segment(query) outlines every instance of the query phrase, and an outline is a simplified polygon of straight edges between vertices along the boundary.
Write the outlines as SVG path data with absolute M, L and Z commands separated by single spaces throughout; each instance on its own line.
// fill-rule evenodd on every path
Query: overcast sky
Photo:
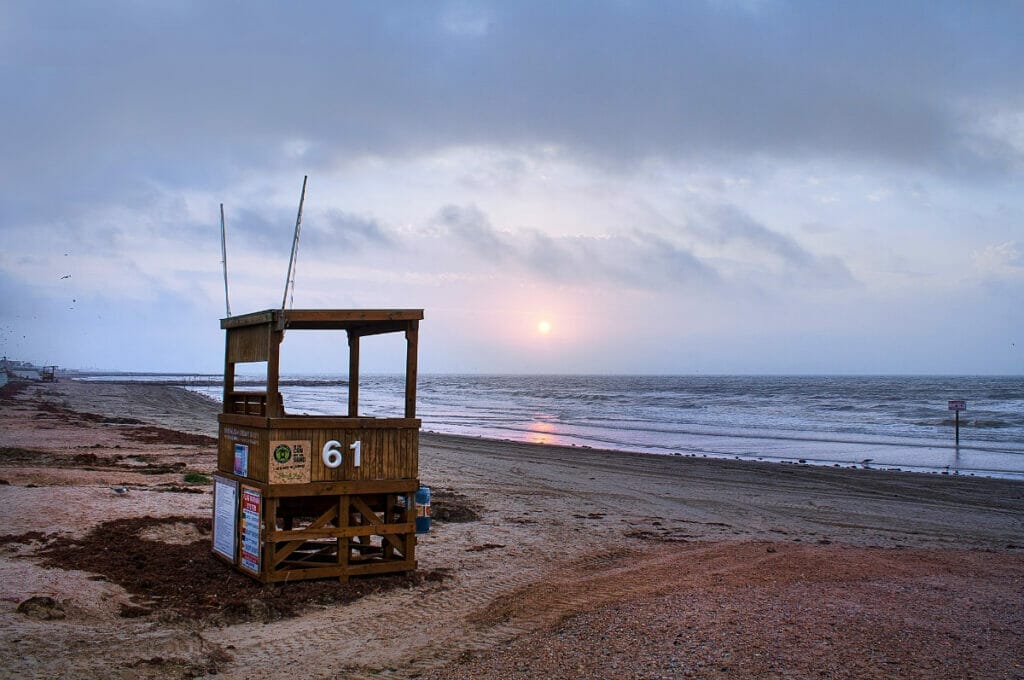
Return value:
M 309 175 L 294 295 L 295 308 L 424 308 L 420 366 L 424 372 L 555 373 L 1024 373 L 1024 3 L 1006 2 L 583 2 L 234 3 L 106 0 L 99 2 L 6 2 L 0 5 L 0 352 L 10 357 L 74 367 L 217 372 L 222 365 L 224 304 L 218 205 L 225 203 L 232 312 L 280 307 L 302 177 Z M 344 338 L 323 342 L 295 332 L 285 339 L 284 371 L 344 371 Z M 364 371 L 401 371 L 399 342 L 370 339 Z

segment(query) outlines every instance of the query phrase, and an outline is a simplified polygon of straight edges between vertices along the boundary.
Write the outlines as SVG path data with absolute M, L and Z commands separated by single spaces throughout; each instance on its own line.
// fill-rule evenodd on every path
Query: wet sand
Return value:
M 474 521 L 438 522 L 416 549 L 421 571 L 438 577 L 337 604 L 311 605 L 295 618 L 210 624 L 150 613 L 126 619 L 123 608 L 139 604 L 122 586 L 89 573 L 44 566 L 38 554 L 47 540 L 6 541 L 0 553 L 0 641 L 4 676 L 186 677 L 215 671 L 226 677 L 855 677 L 1024 677 L 1024 483 L 1005 480 L 633 454 L 423 434 L 421 442 L 421 480 L 479 517 Z M 31 386 L 0 407 L 0 536 L 78 537 L 108 521 L 139 516 L 208 519 L 212 502 L 207 485 L 197 493 L 167 493 L 189 471 L 213 471 L 214 447 L 138 438 L 144 427 L 215 436 L 217 403 L 169 386 L 64 383 Z M 62 611 L 62 619 L 30 616 L 15 610 L 31 596 L 50 597 Z

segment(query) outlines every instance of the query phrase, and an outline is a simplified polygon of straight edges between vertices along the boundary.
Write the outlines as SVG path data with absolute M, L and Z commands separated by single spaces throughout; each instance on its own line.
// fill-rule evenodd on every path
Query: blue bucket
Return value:
M 422 485 L 415 494 L 416 518 L 415 522 L 417 534 L 425 534 L 429 532 L 431 519 L 430 508 L 430 488 Z

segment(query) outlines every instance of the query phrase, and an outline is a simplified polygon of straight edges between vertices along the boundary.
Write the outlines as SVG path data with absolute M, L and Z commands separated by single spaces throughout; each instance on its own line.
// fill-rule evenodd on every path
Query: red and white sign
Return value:
M 962 400 L 948 400 L 948 410 L 953 411 L 959 411 L 966 410 L 966 401 Z
M 261 548 L 260 533 L 261 511 L 261 495 L 258 489 L 243 486 L 241 496 L 241 541 L 239 563 L 242 568 L 256 574 L 260 573 L 260 558 Z

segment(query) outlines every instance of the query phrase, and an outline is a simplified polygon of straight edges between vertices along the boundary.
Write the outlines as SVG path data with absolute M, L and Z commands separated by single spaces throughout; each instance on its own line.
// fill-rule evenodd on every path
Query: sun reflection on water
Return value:
M 550 444 L 555 442 L 556 427 L 554 423 L 539 421 L 533 421 L 529 426 L 530 432 L 527 439 L 530 443 L 543 444 Z

